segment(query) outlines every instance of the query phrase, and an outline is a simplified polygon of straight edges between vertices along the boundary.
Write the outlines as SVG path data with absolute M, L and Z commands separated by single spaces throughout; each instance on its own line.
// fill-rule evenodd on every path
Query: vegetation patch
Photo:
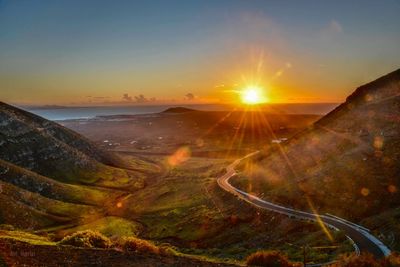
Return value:
M 133 221 L 131 221 L 118 217 L 108 216 L 86 224 L 84 224 L 74 228 L 62 231 L 59 233 L 63 236 L 73 234 L 71 233 L 81 231 L 92 230 L 98 232 L 110 238 L 115 237 L 135 236 L 139 233 L 141 229 L 141 225 Z
M 0 267 L 7 267 L 7 264 L 6 263 L 0 255 Z
M 98 232 L 88 230 L 84 231 L 80 231 L 68 236 L 64 237 L 59 243 L 59 244 L 64 245 L 69 245 L 78 247 L 93 248 L 110 248 L 112 245 L 112 241 L 111 243 L 110 239 Z
M 57 244 L 51 241 L 46 237 L 37 235 L 23 231 L 13 230 L 0 230 L 0 239 L 11 239 L 27 243 L 34 245 L 54 245 Z
M 285 267 L 300 266 L 297 264 L 293 263 L 289 261 L 286 255 L 284 255 L 277 251 L 259 251 L 250 255 L 246 260 L 247 265 L 252 266 L 258 266 L 279 267 Z
M 224 159 L 209 159 L 194 157 L 169 171 L 168 175 L 154 181 L 143 189 L 133 194 L 126 201 L 126 214 L 135 214 L 135 219 L 144 225 L 146 229 L 140 237 L 172 244 L 181 253 L 214 258 L 244 261 L 248 255 L 259 250 L 273 250 L 284 251 L 292 261 L 301 261 L 303 256 L 301 247 L 305 245 L 309 246 L 309 260 L 314 263 L 327 262 L 337 257 L 339 253 L 352 252 L 353 248 L 344 236 L 339 233 L 333 232 L 334 242 L 330 241 L 319 226 L 313 223 L 298 221 L 270 212 L 258 210 L 252 207 L 246 202 L 238 201 L 235 197 L 219 188 L 216 181 L 221 169 L 229 164 Z M 332 246 L 332 249 L 318 250 L 311 247 Z
M 131 253 L 133 252 L 138 253 L 159 254 L 164 253 L 164 250 L 155 245 L 151 242 L 146 240 L 140 239 L 133 237 L 126 237 L 128 238 L 124 238 L 118 242 L 118 247 L 120 247 L 124 252 Z
M 372 254 L 364 253 L 359 256 L 352 254 L 344 254 L 340 256 L 337 262 L 333 263 L 330 267 L 396 267 L 400 266 L 400 257 L 398 253 L 394 252 L 389 256 L 385 258 L 381 259 L 376 259 Z

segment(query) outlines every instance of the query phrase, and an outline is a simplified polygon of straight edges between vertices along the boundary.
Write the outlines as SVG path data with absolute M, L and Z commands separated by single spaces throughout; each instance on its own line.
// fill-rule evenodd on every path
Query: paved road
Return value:
M 247 155 L 242 158 L 237 160 L 227 167 L 226 168 L 226 173 L 217 179 L 219 186 L 223 189 L 233 194 L 251 204 L 260 208 L 265 209 L 283 214 L 299 219 L 303 219 L 323 222 L 327 227 L 341 229 L 352 242 L 353 240 L 356 253 L 364 252 L 368 252 L 380 258 L 390 254 L 390 250 L 380 241 L 377 238 L 370 234 L 368 229 L 332 215 L 320 215 L 287 208 L 264 200 L 234 187 L 229 182 L 230 178 L 236 175 L 235 167 L 244 159 L 255 155 L 260 152 L 257 151 Z

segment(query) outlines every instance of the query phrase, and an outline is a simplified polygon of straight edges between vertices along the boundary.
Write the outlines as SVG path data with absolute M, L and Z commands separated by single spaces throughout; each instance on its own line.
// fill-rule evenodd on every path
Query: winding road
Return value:
M 218 185 L 223 189 L 256 207 L 272 211 L 286 215 L 292 218 L 307 220 L 318 222 L 323 224 L 330 228 L 342 230 L 346 235 L 348 239 L 352 241 L 356 253 L 365 252 L 372 253 L 375 257 L 379 258 L 390 255 L 391 251 L 384 244 L 370 233 L 368 229 L 361 226 L 332 215 L 321 215 L 313 213 L 305 212 L 289 208 L 266 201 L 232 186 L 229 182 L 229 179 L 236 175 L 235 167 L 243 160 L 259 153 L 259 151 L 256 151 L 247 155 L 244 157 L 235 161 L 226 168 L 226 173 L 217 179 Z

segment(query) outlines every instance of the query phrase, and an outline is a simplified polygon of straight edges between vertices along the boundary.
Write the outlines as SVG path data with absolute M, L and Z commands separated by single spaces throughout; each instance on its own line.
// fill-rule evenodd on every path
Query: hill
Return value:
M 182 107 L 171 107 L 173 108 L 169 108 L 163 111 L 162 113 L 180 113 L 193 112 L 198 110 Z
M 115 213 L 112 207 L 118 199 L 143 187 L 146 178 L 151 172 L 145 172 L 146 168 L 150 170 L 155 169 L 153 164 L 134 158 L 127 162 L 117 155 L 99 149 L 86 138 L 58 124 L 4 103 L 0 103 L 0 224 L 9 224 L 22 229 L 28 229 L 41 230 L 51 228 L 64 228 L 79 225 L 89 224 L 101 218 L 111 216 Z M 134 227 L 135 222 L 128 223 Z M 129 169 L 121 168 L 126 165 Z
M 122 161 L 116 156 L 112 154 L 98 149 L 88 140 L 82 136 L 58 124 L 12 106 L 0 102 L 0 159 L 14 164 L 20 167 L 57 180 L 72 183 L 76 183 L 91 184 L 96 182 L 105 186 L 116 187 L 128 186 L 130 183 L 134 183 L 136 179 L 141 177 L 140 173 L 129 172 L 115 167 L 123 165 Z M 111 177 L 116 181 L 119 176 L 118 183 L 112 184 Z
M 278 203 L 283 203 L 301 209 L 308 210 L 315 209 L 322 213 L 329 212 L 356 222 L 361 222 L 382 234 L 386 242 L 396 248 L 400 245 L 398 241 L 400 237 L 399 225 L 393 221 L 399 218 L 400 197 L 399 196 L 400 182 L 398 178 L 400 171 L 400 69 L 360 87 L 342 104 L 308 128 L 285 142 L 265 151 L 262 156 L 245 170 L 243 179 L 236 179 L 236 183 L 243 188 L 249 188 Z
M 198 257 L 190 257 L 180 254 L 157 254 L 146 252 L 138 252 L 122 251 L 114 246 L 106 249 L 67 246 L 58 242 L 64 237 L 73 233 L 90 229 L 100 232 L 113 241 L 113 246 L 126 237 L 136 237 L 143 229 L 143 224 L 137 221 L 137 216 L 125 203 L 156 176 L 160 176 L 160 171 L 163 167 L 151 160 L 124 155 L 117 155 L 99 149 L 84 137 L 66 128 L 37 116 L 0 102 L 0 248 L 0 266 L 41 266 L 45 263 L 51 266 L 65 265 L 70 266 L 150 266 L 161 265 L 231 266 L 233 265 L 214 262 Z

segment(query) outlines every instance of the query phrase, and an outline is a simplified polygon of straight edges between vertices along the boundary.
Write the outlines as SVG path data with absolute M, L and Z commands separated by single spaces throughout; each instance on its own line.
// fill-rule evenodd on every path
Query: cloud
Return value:
M 122 99 L 126 101 L 132 101 L 132 97 L 130 96 L 126 93 L 124 95 L 123 93 Z
M 134 97 L 136 102 L 139 103 L 143 103 L 148 102 L 148 100 L 145 96 L 144 98 L 144 95 L 140 94 L 140 95 Z
M 133 97 L 126 93 L 124 95 L 123 93 L 122 99 L 129 102 L 141 103 L 145 103 L 152 102 L 156 101 L 156 98 L 152 97 L 153 98 L 146 98 L 143 94 L 139 94 L 139 95 Z
M 135 98 L 135 102 L 138 103 L 143 103 L 152 102 L 156 101 L 156 98 L 152 97 L 153 98 L 147 98 L 142 94 L 139 95 L 134 97 Z
M 187 93 L 185 96 L 185 100 L 189 100 L 190 101 L 195 99 L 195 95 L 192 93 Z

